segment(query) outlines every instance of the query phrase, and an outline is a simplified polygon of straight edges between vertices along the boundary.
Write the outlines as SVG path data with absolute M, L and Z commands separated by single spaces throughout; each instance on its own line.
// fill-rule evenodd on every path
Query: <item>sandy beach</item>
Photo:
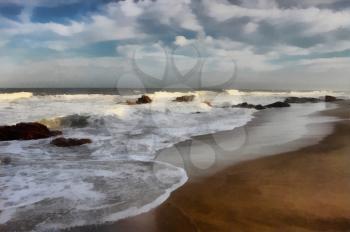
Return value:
M 185 185 L 172 193 L 170 198 L 160 206 L 150 212 L 110 224 L 73 228 L 68 231 L 350 231 L 350 171 L 348 165 L 350 161 L 350 120 L 350 102 L 341 102 L 338 108 L 324 111 L 323 115 L 335 117 L 341 119 L 332 125 L 334 131 L 315 145 L 308 146 L 294 151 L 290 151 L 256 159 L 239 162 L 212 174 L 203 176 L 193 175 Z M 289 145 L 284 147 L 291 149 Z M 204 140 L 209 138 L 203 136 Z M 275 153 L 271 150 L 267 152 Z

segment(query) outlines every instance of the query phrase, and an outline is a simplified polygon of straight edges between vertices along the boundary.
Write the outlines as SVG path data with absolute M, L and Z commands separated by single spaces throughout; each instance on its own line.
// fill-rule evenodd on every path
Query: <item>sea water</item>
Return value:
M 139 214 L 155 207 L 167 199 L 170 193 L 185 183 L 187 179 L 186 173 L 183 169 L 164 162 L 155 161 L 155 156 L 159 150 L 191 138 L 193 136 L 229 130 L 246 125 L 254 116 L 255 110 L 230 107 L 243 102 L 254 104 L 267 104 L 284 100 L 287 96 L 321 97 L 328 94 L 343 97 L 347 94 L 321 91 L 303 92 L 247 92 L 235 90 L 217 91 L 171 92 L 160 91 L 147 94 L 154 100 L 151 104 L 137 105 L 128 105 L 125 101 L 136 99 L 140 94 L 121 95 L 103 91 L 90 94 L 60 90 L 62 91 L 38 93 L 34 91 L 6 93 L 0 93 L 0 116 L 2 125 L 9 125 L 21 122 L 39 121 L 52 129 L 62 130 L 65 137 L 89 138 L 94 142 L 84 146 L 72 148 L 61 148 L 50 145 L 51 138 L 31 141 L 10 141 L 0 142 L 0 156 L 9 156 L 12 160 L 12 165 L 0 166 L 0 224 L 8 225 L 25 222 L 27 230 L 42 231 L 55 228 L 59 229 L 74 226 L 104 223 Z M 175 102 L 175 98 L 184 95 L 196 95 L 193 102 Z

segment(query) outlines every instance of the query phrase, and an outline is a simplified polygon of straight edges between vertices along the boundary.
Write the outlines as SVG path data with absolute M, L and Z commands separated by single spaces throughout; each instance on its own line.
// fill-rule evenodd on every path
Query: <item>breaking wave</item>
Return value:
M 0 93 L 0 101 L 13 101 L 21 99 L 30 98 L 33 96 L 33 93 L 29 92 L 18 92 L 16 93 Z
M 37 231 L 70 226 L 102 223 L 116 220 L 144 212 L 158 205 L 167 198 L 169 194 L 184 183 L 187 178 L 185 171 L 169 164 L 154 161 L 157 151 L 198 135 L 233 129 L 244 125 L 254 117 L 255 109 L 243 109 L 228 107 L 245 101 L 254 104 L 267 104 L 284 99 L 289 96 L 304 96 L 321 97 L 325 95 L 343 96 L 343 93 L 320 92 L 247 92 L 236 90 L 227 90 L 222 92 L 202 91 L 180 92 L 156 92 L 148 95 L 153 99 L 152 104 L 138 105 L 128 105 L 126 100 L 135 99 L 140 95 L 130 95 L 126 96 L 97 94 L 63 95 L 42 95 L 38 96 L 28 93 L 0 94 L 0 116 L 3 124 L 13 124 L 25 121 L 38 121 L 54 129 L 62 130 L 66 137 L 90 138 L 94 143 L 71 149 L 50 146 L 49 139 L 26 141 L 0 142 L 2 153 L 13 157 L 13 164 L 2 168 L 4 174 L 0 174 L 0 224 L 5 224 L 10 227 L 17 223 L 24 223 Z M 184 95 L 195 95 L 192 102 L 175 102 L 175 98 Z

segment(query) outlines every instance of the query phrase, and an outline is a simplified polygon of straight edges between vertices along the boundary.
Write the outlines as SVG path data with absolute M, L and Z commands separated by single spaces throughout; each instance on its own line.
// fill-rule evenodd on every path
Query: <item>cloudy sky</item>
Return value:
M 166 70 L 176 73 L 172 75 L 194 75 L 189 70 L 201 73 L 204 87 L 223 82 L 236 73 L 236 80 L 233 87 L 261 89 L 319 89 L 350 90 L 350 0 L 344 0 L 169 0 L 119 1 L 113 0 L 0 0 L 0 87 L 90 87 L 141 86 L 144 74 L 159 79 L 166 77 Z M 174 69 L 169 69 L 169 60 L 173 61 Z

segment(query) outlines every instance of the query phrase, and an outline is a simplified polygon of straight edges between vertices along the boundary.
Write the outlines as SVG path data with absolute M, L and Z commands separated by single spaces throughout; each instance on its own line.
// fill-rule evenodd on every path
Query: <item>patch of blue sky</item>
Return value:
M 31 18 L 31 22 L 37 22 L 44 23 L 49 22 L 64 23 L 68 23 L 73 20 L 79 20 L 90 13 L 97 12 L 101 9 L 102 6 L 113 1 L 111 0 L 104 0 L 100 1 L 94 0 L 83 0 L 81 1 L 75 2 L 68 4 L 64 4 L 53 6 L 41 6 L 34 8 Z
M 0 15 L 7 18 L 14 20 L 18 20 L 18 16 L 19 16 L 23 8 L 24 7 L 14 4 L 4 3 L 0 3 Z
M 90 57 L 114 57 L 118 55 L 116 51 L 116 47 L 118 43 L 118 41 L 112 40 L 110 41 L 106 41 L 90 44 L 79 48 L 73 49 L 72 49 L 66 53 L 70 55 L 68 56 Z

